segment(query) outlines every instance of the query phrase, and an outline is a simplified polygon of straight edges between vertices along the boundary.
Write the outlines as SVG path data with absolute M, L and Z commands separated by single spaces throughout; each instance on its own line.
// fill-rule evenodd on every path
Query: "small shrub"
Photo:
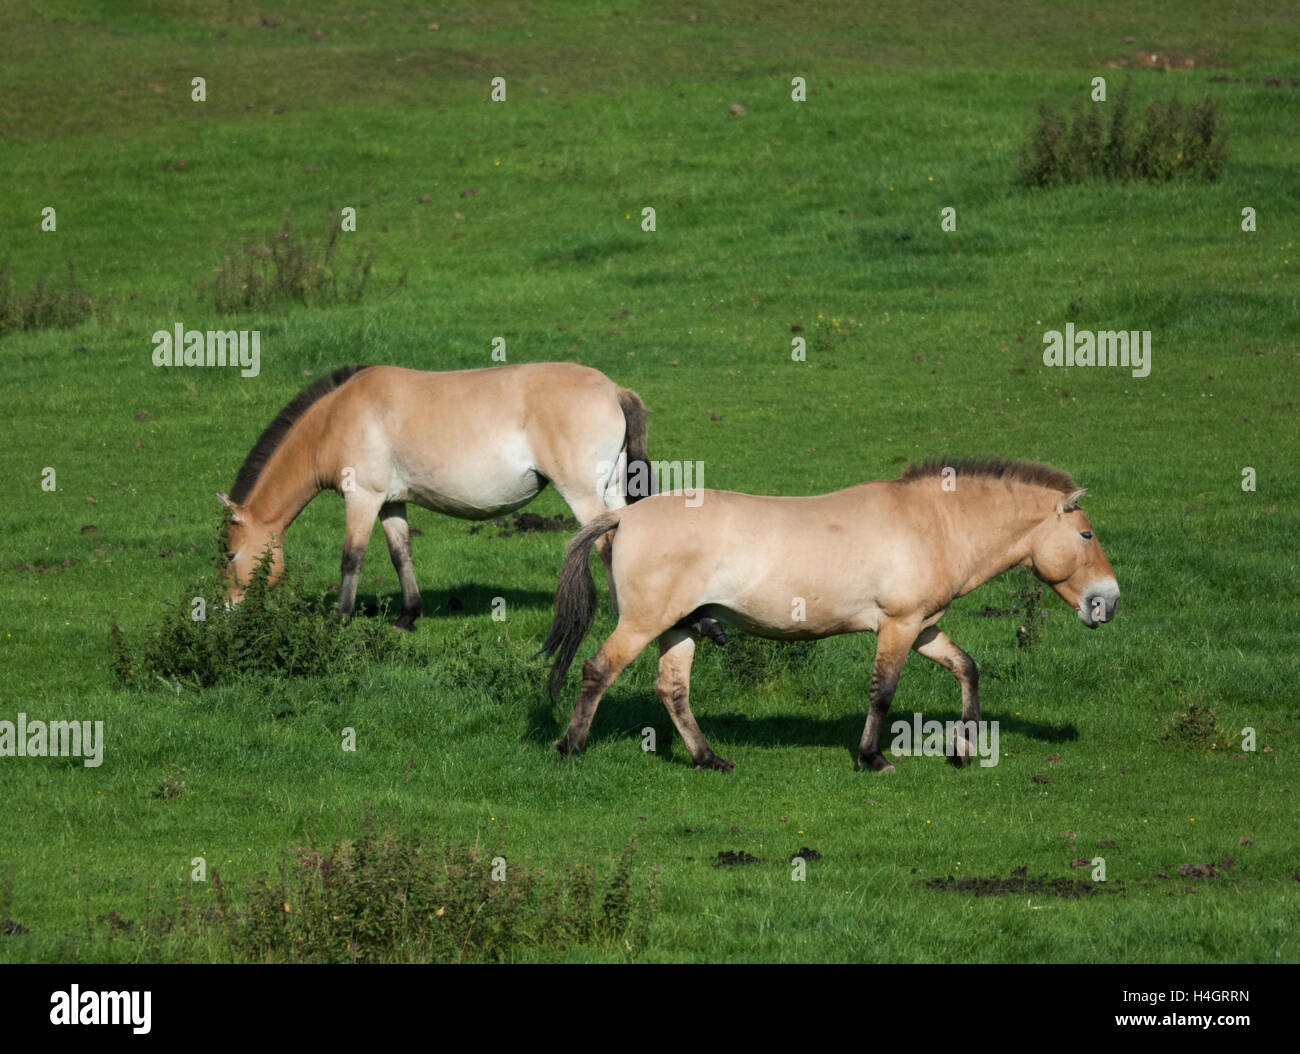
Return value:
M 114 679 L 120 685 L 129 685 L 135 682 L 135 660 L 122 632 L 115 620 L 110 627 L 110 638 L 111 668 Z
M 148 631 L 138 658 L 115 623 L 110 631 L 111 667 L 117 683 L 123 686 L 162 683 L 174 691 L 200 688 L 257 675 L 294 676 L 353 676 L 365 663 L 384 660 L 396 654 L 401 645 L 388 623 L 385 603 L 377 619 L 365 618 L 346 624 L 338 623 L 323 594 L 310 598 L 290 567 L 273 590 L 269 588 L 270 554 L 259 563 L 246 591 L 243 602 L 227 610 L 224 583 L 219 579 L 190 585 L 165 611 L 157 623 Z M 193 597 L 206 595 L 206 618 L 201 622 L 191 618 Z
M 1095 179 L 1115 181 L 1141 180 L 1157 184 L 1179 179 L 1200 178 L 1211 181 L 1216 180 L 1227 157 L 1226 134 L 1217 102 L 1207 97 L 1189 107 L 1176 99 L 1151 101 L 1139 129 L 1130 118 L 1130 88 L 1125 83 L 1109 104 L 1072 103 L 1070 118 L 1040 103 L 1038 118 L 1022 151 L 1016 178 L 1026 186 L 1049 187 Z M 1107 130 L 1105 113 L 1111 121 Z
M 1009 590 L 1012 602 L 1012 612 L 1017 617 L 1016 640 L 1018 646 L 1025 649 L 1033 649 L 1041 641 L 1045 619 L 1045 611 L 1041 608 L 1043 590 L 1038 580 L 1028 568 L 1017 568 L 1013 585 Z
M 235 959 L 259 962 L 501 962 L 531 947 L 556 952 L 575 945 L 598 944 L 635 956 L 644 947 L 657 901 L 655 874 L 641 896 L 633 879 L 634 844 L 629 843 L 609 879 L 601 884 L 593 866 L 569 863 L 554 877 L 516 863 L 502 864 L 499 855 L 478 846 L 441 846 L 412 834 L 368 824 L 355 839 L 342 839 L 323 852 L 313 848 L 284 852 L 277 874 L 250 881 L 244 888 L 242 910 L 231 909 L 214 868 L 213 877 L 218 917 Z

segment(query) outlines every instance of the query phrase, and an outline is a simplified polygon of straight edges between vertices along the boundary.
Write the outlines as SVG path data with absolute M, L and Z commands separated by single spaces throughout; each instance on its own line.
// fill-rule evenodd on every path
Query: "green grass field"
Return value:
M 515 866 L 612 868 L 632 838 L 638 884 L 658 865 L 658 908 L 644 942 L 506 947 L 510 960 L 667 961 L 1294 962 L 1300 958 L 1300 849 L 1296 834 L 1300 739 L 1300 291 L 1300 6 L 1179 2 L 909 4 L 895 11 L 778 2 L 309 5 L 261 6 L 55 0 L 9 16 L 0 66 L 0 242 L 18 296 L 75 272 L 94 308 L 80 324 L 1 334 L 0 720 L 103 720 L 104 762 L 0 756 L 0 962 L 226 959 L 219 932 L 201 927 L 155 939 L 103 919 L 138 920 L 186 886 L 201 904 L 212 886 L 188 881 L 197 856 L 234 888 L 278 867 L 283 850 L 353 837 L 368 806 L 441 843 L 483 845 Z M 703 730 L 734 773 L 695 772 L 653 690 L 654 648 L 626 670 L 602 703 L 586 755 L 567 763 L 551 749 L 576 697 L 576 676 L 558 707 L 545 696 L 544 639 L 566 535 L 500 533 L 411 507 L 425 617 L 392 658 L 313 678 L 241 677 L 202 691 L 116 687 L 110 668 L 110 624 L 135 645 L 210 567 L 223 492 L 264 425 L 308 381 L 353 361 L 442 369 L 487 367 L 498 336 L 513 362 L 582 361 L 641 394 L 649 408 L 651 457 L 703 461 L 707 487 L 798 496 L 888 477 L 929 454 L 1001 455 L 1049 463 L 1073 473 L 1124 594 L 1118 619 L 1091 633 L 1049 591 L 1042 643 L 1018 648 L 1013 618 L 979 616 L 1010 605 L 1010 575 L 956 602 L 942 626 L 980 664 L 984 717 L 1001 725 L 999 765 L 955 771 L 939 757 L 902 757 L 894 778 L 854 771 L 875 639 L 843 636 L 796 649 L 746 639 L 699 649 L 691 702 Z M 1217 182 L 1095 183 L 1031 192 L 1013 179 L 1039 101 L 1064 109 L 1100 76 L 1135 99 L 1212 97 L 1222 108 L 1231 156 Z M 316 235 L 355 207 L 357 232 L 339 235 L 337 274 L 373 247 L 375 268 L 359 301 L 217 313 L 211 289 L 216 269 L 283 225 Z M 175 327 L 260 330 L 261 372 L 153 366 L 151 334 Z M 1043 366 L 1044 331 L 1151 330 L 1152 371 Z M 337 583 L 343 505 L 325 493 L 294 523 L 285 547 L 292 570 L 317 594 Z M 931 878 L 1027 875 L 1088 880 L 1099 855 L 1107 874 L 1095 896 L 971 896 L 925 888 Z M 956 719 L 960 694 L 950 675 L 914 655 L 905 666 L 890 718 Z M 361 577 L 364 606 L 401 599 L 378 529 Z M 1165 737 L 1192 703 L 1208 703 L 1222 728 L 1217 750 Z M 578 662 L 613 628 L 598 568 L 601 612 Z M 787 860 L 805 846 L 821 853 L 796 883 Z M 184 769 L 184 794 L 156 793 L 173 765 Z M 1175 73 L 1140 57 L 1171 54 L 1194 64 Z M 731 850 L 759 858 L 748 866 L 712 866 Z M 567 512 L 549 489 L 528 511 Z M 1178 867 L 1208 862 L 1217 878 L 1184 877 Z M 791 361 L 793 336 L 807 339 L 807 362 Z

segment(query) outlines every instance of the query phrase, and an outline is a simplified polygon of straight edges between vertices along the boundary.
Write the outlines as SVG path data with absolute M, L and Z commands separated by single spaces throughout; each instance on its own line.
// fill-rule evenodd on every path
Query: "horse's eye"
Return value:
M 1093 532 L 1089 531 L 1080 532 L 1081 537 L 1086 540 L 1091 540 L 1093 537 Z

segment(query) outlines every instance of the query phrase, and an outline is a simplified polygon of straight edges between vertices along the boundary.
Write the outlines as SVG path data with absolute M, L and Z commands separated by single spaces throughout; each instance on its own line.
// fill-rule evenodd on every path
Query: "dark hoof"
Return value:
M 710 769 L 723 772 L 731 772 L 734 768 L 734 763 L 719 757 L 710 753 L 706 758 L 696 763 L 694 767 L 697 771 L 703 769 Z
M 858 762 L 859 768 L 870 768 L 879 774 L 896 774 L 896 770 L 893 764 L 886 759 L 882 753 L 868 756 L 860 756 Z
M 959 769 L 968 766 L 976 754 L 976 745 L 963 736 L 954 735 L 946 744 L 947 757 L 948 763 Z
M 567 738 L 557 741 L 554 745 L 555 749 L 563 756 L 568 757 L 576 756 L 580 750 L 571 747 Z
M 415 620 L 413 617 L 409 619 L 404 616 L 395 623 L 392 628 L 396 631 L 408 632 L 409 633 L 414 632 L 415 628 L 414 624 Z

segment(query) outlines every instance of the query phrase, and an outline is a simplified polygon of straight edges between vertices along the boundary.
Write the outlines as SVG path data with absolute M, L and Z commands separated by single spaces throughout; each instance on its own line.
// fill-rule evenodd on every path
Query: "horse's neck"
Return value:
M 324 488 L 331 485 L 329 471 L 322 467 L 321 460 L 324 455 L 310 429 L 303 428 L 301 419 L 281 441 L 262 470 L 245 504 L 246 510 L 253 519 L 275 534 L 282 534 L 306 505 Z
M 1016 487 L 1011 498 L 994 493 L 991 484 L 986 485 L 979 481 L 973 487 L 969 481 L 964 489 L 958 484 L 959 500 L 969 503 L 970 512 L 966 522 L 975 524 L 974 538 L 967 536 L 965 545 L 953 549 L 966 549 L 969 554 L 959 572 L 963 582 L 963 594 L 1022 562 L 1029 553 L 1028 536 L 1042 519 L 1041 504 L 1035 495 Z M 952 494 L 944 494 L 940 500 L 951 498 Z

